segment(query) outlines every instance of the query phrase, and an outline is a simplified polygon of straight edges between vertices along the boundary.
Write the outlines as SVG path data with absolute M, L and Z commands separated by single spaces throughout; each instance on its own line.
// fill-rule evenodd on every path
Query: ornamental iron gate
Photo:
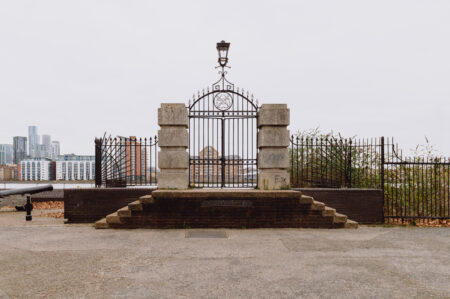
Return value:
M 258 104 L 249 93 L 236 87 L 225 78 L 226 73 L 222 68 L 220 79 L 209 88 L 193 96 L 192 105 L 189 100 L 189 181 L 191 187 L 228 188 L 249 188 L 257 186 L 258 173 L 257 154 L 257 122 Z

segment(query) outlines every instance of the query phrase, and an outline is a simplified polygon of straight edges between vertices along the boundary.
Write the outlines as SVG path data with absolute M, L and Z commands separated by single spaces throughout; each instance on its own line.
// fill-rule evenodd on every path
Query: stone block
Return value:
M 289 137 L 290 132 L 283 126 L 264 126 L 259 129 L 258 135 L 258 147 L 289 147 L 290 143 L 290 135 Z
M 336 212 L 336 210 L 332 208 L 328 207 L 325 206 L 325 208 L 322 212 L 322 216 L 334 216 Z
M 139 202 L 142 204 L 154 204 L 154 199 L 152 195 L 147 195 L 139 197 Z
M 106 220 L 106 218 L 102 218 L 101 220 L 97 221 L 94 225 L 95 228 L 98 229 L 105 229 L 109 228 L 109 226 Z
M 185 150 L 164 150 L 159 152 L 158 155 L 158 165 L 160 169 L 188 169 L 189 165 L 189 156 L 188 152 L 184 149 Z
M 120 224 L 121 222 L 120 216 L 118 216 L 117 212 L 110 214 L 106 216 L 106 222 L 109 224 Z
M 262 148 L 258 155 L 258 165 L 259 169 L 269 168 L 273 169 L 275 168 L 284 169 L 289 168 L 289 153 L 287 148 Z
M 188 189 L 188 169 L 161 169 L 157 176 L 158 185 L 158 189 Z
M 314 200 L 312 197 L 308 196 L 302 195 L 299 202 L 302 204 L 311 204 L 315 201 Z
M 158 146 L 163 147 L 189 147 L 189 137 L 188 132 L 185 127 L 179 126 L 175 126 L 171 127 L 164 127 L 158 131 Z
M 339 213 L 335 213 L 334 218 L 334 223 L 346 223 L 347 219 L 347 216 Z
M 275 169 L 261 169 L 258 178 L 258 185 L 261 190 L 273 190 L 288 189 L 290 185 L 289 178 L 289 174 L 287 170 Z
M 128 206 L 122 208 L 117 211 L 118 216 L 123 217 L 129 217 L 131 216 L 131 212 L 128 208 Z
M 311 209 L 314 210 L 322 211 L 325 210 L 325 204 L 321 202 L 315 201 L 314 201 L 311 206 Z
M 141 202 L 138 200 L 133 202 L 132 202 L 128 204 L 127 208 L 131 211 L 142 211 L 143 209 Z
M 179 126 L 188 127 L 189 120 L 188 117 L 188 113 L 187 109 L 184 104 L 180 103 L 163 103 L 158 110 L 158 125 L 162 127 L 165 126 Z
M 350 220 L 347 220 L 345 224 L 345 228 L 349 228 L 356 229 L 358 228 L 358 223 L 354 221 Z
M 286 104 L 263 104 L 260 109 L 258 115 L 258 127 L 265 126 L 288 126 L 290 123 L 290 110 L 288 109 Z

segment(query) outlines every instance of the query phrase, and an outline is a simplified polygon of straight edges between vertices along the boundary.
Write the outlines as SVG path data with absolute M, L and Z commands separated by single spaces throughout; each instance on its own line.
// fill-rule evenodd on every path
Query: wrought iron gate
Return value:
M 189 181 L 191 187 L 228 188 L 241 188 L 256 187 L 258 174 L 257 163 L 257 122 L 258 104 L 249 93 L 236 87 L 225 78 L 226 72 L 222 70 L 220 79 L 209 88 L 193 96 L 192 104 L 189 100 L 189 136 L 190 140 L 189 149 Z

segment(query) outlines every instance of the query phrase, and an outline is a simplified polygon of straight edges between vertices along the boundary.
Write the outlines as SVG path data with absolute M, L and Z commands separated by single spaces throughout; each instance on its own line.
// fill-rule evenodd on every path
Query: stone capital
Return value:
M 290 123 L 290 110 L 288 109 L 286 104 L 263 104 L 260 109 L 258 113 L 258 127 L 265 126 L 288 126 Z
M 182 126 L 187 128 L 189 122 L 187 109 L 184 104 L 180 103 L 163 103 L 159 109 L 158 107 L 158 125 L 163 126 Z

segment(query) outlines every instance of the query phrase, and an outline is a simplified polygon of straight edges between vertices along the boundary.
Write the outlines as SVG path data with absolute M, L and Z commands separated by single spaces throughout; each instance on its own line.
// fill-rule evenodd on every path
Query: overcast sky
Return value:
M 360 1 L 260 1 L 82 1 L 42 0 L 38 1 L 0 0 L 0 143 L 12 143 L 12 135 L 27 136 L 27 125 L 38 125 L 39 134 L 49 134 L 61 143 L 62 153 L 94 154 L 94 136 L 102 136 L 104 132 L 123 135 L 150 136 L 157 133 L 157 108 L 161 102 L 187 102 L 194 92 L 211 84 L 217 79 L 215 43 L 223 39 L 231 42 L 228 78 L 237 85 L 251 91 L 260 103 L 287 103 L 291 111 L 291 132 L 319 127 L 324 131 L 334 130 L 345 136 L 372 137 L 393 135 L 405 151 L 425 142 L 425 135 L 443 155 L 450 156 L 450 1 L 414 0 Z

